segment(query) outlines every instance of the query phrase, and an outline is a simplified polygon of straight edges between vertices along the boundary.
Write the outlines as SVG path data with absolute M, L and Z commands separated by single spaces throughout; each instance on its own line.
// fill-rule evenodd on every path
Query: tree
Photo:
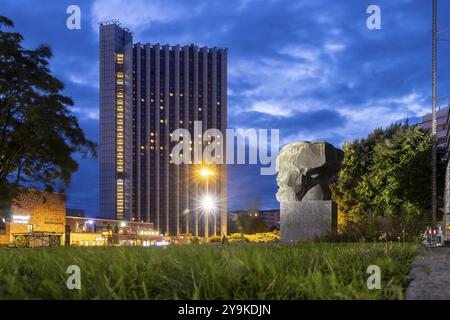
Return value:
M 239 215 L 236 221 L 230 227 L 230 233 L 242 233 L 249 234 L 269 232 L 270 231 L 265 222 L 263 218 L 252 215 L 252 210 L 248 210 L 250 211 Z
M 341 229 L 350 226 L 366 221 L 375 216 L 382 217 L 390 217 L 399 220 L 402 226 L 417 226 L 418 221 L 425 223 L 430 220 L 431 206 L 431 150 L 432 142 L 431 135 L 416 126 L 393 124 L 384 130 L 378 128 L 366 138 L 345 144 L 343 148 L 345 154 L 338 180 L 332 187 L 334 199 L 338 204 Z M 443 179 L 445 167 L 444 153 L 440 151 L 438 159 L 438 194 L 443 194 Z
M 64 87 L 63 83 L 51 75 L 48 67 L 52 52 L 48 46 L 42 44 L 33 50 L 24 49 L 21 44 L 23 38 L 19 33 L 3 31 L 5 27 L 10 28 L 14 26 L 12 21 L 0 15 L 0 205 L 4 206 L 8 204 L 20 188 L 31 188 L 62 191 L 70 182 L 71 176 L 78 168 L 78 163 L 71 157 L 75 153 L 80 153 L 84 158 L 89 155 L 96 156 L 96 146 L 92 141 L 87 140 L 75 117 L 69 112 L 69 107 L 73 106 L 73 101 L 68 97 L 61 94 Z

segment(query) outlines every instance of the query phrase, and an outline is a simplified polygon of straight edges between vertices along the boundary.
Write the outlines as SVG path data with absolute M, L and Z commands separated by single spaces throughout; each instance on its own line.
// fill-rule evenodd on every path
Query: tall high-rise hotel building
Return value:
M 152 222 L 159 232 L 166 235 L 177 235 L 188 234 L 204 236 L 207 229 L 209 234 L 226 234 L 226 165 L 214 164 L 215 177 L 208 182 L 208 194 L 216 194 L 218 210 L 205 219 L 206 215 L 200 207 L 199 199 L 205 191 L 204 182 L 197 177 L 197 169 L 201 164 L 189 164 L 175 165 L 172 161 L 171 149 L 178 142 L 171 142 L 171 133 L 178 128 L 188 129 L 191 134 L 191 152 L 194 152 L 194 143 L 199 143 L 202 149 L 208 143 L 194 140 L 194 121 L 202 121 L 202 133 L 209 128 L 216 128 L 225 133 L 227 117 L 227 49 L 200 47 L 192 44 L 188 46 L 133 43 L 132 33 L 115 23 L 101 23 L 100 28 L 100 214 L 104 217 L 135 221 Z M 225 144 L 225 136 L 213 137 Z

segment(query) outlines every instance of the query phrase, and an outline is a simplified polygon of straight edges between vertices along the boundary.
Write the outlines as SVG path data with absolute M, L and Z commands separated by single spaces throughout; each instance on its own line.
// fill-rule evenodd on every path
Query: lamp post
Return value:
M 189 209 L 185 209 L 184 211 L 186 222 L 186 235 L 189 236 L 189 231 L 190 217 L 189 215 L 190 211 Z
M 436 92 L 437 86 L 437 79 L 436 75 L 437 63 L 437 0 L 433 0 L 432 7 L 432 126 L 431 130 L 432 142 L 432 229 L 436 228 L 437 195 L 436 176 L 437 175 L 436 170 L 437 165 L 436 152 L 437 147 L 436 144 L 436 114 L 437 96 Z

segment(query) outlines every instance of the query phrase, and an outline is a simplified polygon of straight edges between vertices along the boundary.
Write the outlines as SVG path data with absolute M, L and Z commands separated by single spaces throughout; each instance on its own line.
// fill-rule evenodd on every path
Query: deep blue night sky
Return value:
M 168 44 L 196 44 L 229 48 L 228 69 L 229 86 L 228 118 L 229 128 L 280 128 L 281 145 L 294 140 L 326 140 L 337 145 L 362 137 L 375 128 L 404 119 L 406 107 L 411 122 L 431 110 L 431 2 L 420 0 L 326 0 L 279 1 L 275 0 L 169 1 L 154 0 L 36 1 L 12 1 L 0 0 L 0 13 L 15 21 L 16 29 L 25 36 L 25 47 L 33 47 L 41 43 L 50 44 L 55 55 L 51 62 L 52 72 L 66 84 L 65 94 L 71 96 L 76 103 L 73 111 L 89 138 L 98 142 L 98 21 L 115 18 L 134 32 L 134 41 Z M 229 165 L 228 189 L 230 209 L 265 208 L 277 208 L 275 176 L 260 176 L 258 165 Z M 80 160 L 80 169 L 74 176 L 68 193 L 68 207 L 85 209 L 86 213 L 93 216 L 98 215 L 98 164 L 96 160 Z M 438 96 L 450 94 L 450 42 L 440 42 L 439 88 Z M 382 30 L 369 30 L 366 26 L 366 9 L 371 4 L 380 5 L 382 12 Z M 66 25 L 66 8 L 72 4 L 80 5 L 82 15 L 81 30 L 67 30 Z M 440 1 L 439 28 L 450 27 L 450 1 Z M 450 39 L 450 33 L 441 37 Z

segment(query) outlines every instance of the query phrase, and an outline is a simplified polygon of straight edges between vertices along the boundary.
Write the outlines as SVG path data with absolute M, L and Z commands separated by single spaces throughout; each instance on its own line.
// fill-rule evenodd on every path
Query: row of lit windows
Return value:
M 116 72 L 116 82 L 117 86 L 116 91 L 116 119 L 117 123 L 116 128 L 116 145 L 117 143 L 116 162 L 117 172 L 122 173 L 124 170 L 124 94 L 122 86 L 124 83 L 124 73 L 120 71 Z M 117 218 L 122 218 L 124 214 L 124 183 L 123 179 L 117 179 L 116 198 L 116 210 Z M 124 62 L 124 57 L 123 53 L 116 53 L 116 62 L 120 70 L 121 66 Z
M 116 63 L 119 64 L 123 64 L 124 62 L 124 54 L 122 53 L 116 53 Z
M 116 202 L 117 206 L 117 215 L 119 216 L 123 216 L 124 208 L 124 190 L 123 181 L 122 179 L 118 179 L 117 182 L 117 198 Z
M 123 85 L 124 83 L 124 76 L 123 72 L 117 72 L 116 75 L 116 83 L 119 85 Z

